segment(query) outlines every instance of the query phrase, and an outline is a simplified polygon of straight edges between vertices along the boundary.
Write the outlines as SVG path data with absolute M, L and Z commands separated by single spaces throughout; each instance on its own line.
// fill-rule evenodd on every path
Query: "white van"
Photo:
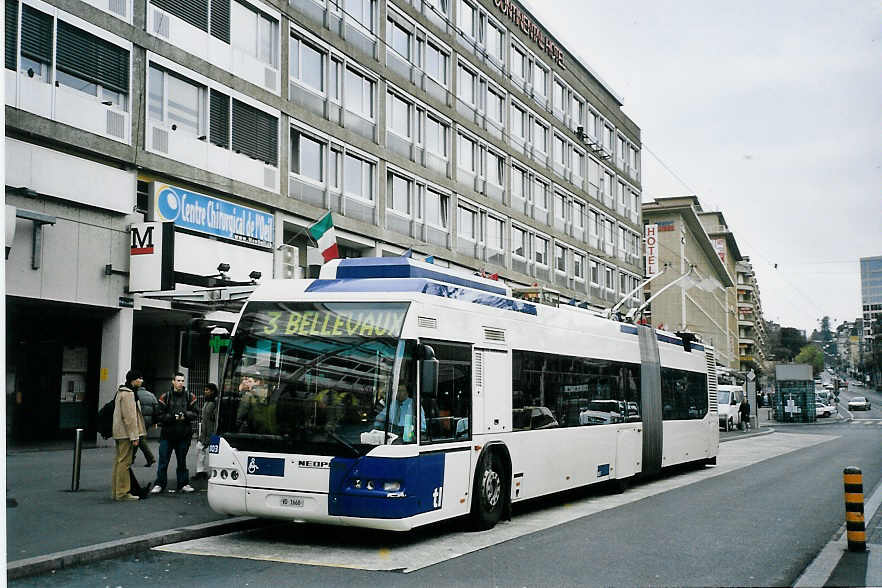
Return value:
M 739 406 L 744 396 L 743 386 L 735 385 L 719 385 L 717 390 L 719 421 L 721 428 L 727 431 L 733 430 L 740 426 L 741 420 L 739 410 Z

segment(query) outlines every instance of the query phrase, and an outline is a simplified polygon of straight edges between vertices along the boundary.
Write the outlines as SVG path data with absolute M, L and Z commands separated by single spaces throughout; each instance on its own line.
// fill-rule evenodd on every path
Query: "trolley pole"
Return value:
M 80 481 L 81 456 L 83 431 L 81 427 L 76 430 L 75 444 L 73 460 L 73 467 L 71 483 L 71 492 L 79 491 Z
M 851 466 L 845 468 L 843 472 L 846 524 L 848 551 L 853 552 L 866 552 L 866 537 L 864 515 L 864 502 L 862 486 L 862 471 L 857 467 Z

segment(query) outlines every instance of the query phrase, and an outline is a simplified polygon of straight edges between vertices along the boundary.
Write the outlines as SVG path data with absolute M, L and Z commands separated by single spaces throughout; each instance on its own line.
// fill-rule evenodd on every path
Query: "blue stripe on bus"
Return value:
M 425 278 L 481 290 L 504 296 L 508 293 L 504 287 L 491 285 L 465 277 L 413 265 L 408 258 L 380 258 L 354 258 L 341 260 L 337 268 L 336 278 L 341 279 L 391 278 Z
M 328 500 L 328 515 L 385 519 L 404 518 L 441 508 L 443 504 L 445 456 L 442 452 L 414 457 L 400 458 L 363 457 L 357 458 L 332 458 L 330 466 L 330 480 Z M 402 485 L 398 492 L 383 491 L 383 482 L 398 482 Z M 367 481 L 373 481 L 374 490 L 367 490 Z M 360 480 L 362 488 L 356 488 L 356 480 Z
M 459 300 L 506 310 L 514 311 L 537 316 L 537 310 L 535 305 L 521 301 L 506 298 L 485 292 L 481 292 L 439 283 L 422 278 L 378 278 L 376 279 L 353 279 L 315 280 L 306 288 L 307 292 L 339 293 L 344 292 L 418 292 L 441 297 Z
M 638 330 L 636 326 L 626 325 L 621 325 L 619 330 L 623 333 L 636 335 L 638 334 Z

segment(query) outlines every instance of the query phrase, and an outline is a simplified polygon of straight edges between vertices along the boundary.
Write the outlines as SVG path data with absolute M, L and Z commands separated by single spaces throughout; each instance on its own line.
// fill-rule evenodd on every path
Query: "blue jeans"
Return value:
M 174 450 L 177 462 L 176 477 L 178 490 L 189 483 L 189 473 L 187 468 L 186 459 L 187 453 L 192 439 L 186 438 L 181 440 L 173 440 L 161 439 L 159 446 L 159 456 L 156 481 L 155 484 L 163 488 L 167 487 L 167 471 L 170 461 L 172 451 Z

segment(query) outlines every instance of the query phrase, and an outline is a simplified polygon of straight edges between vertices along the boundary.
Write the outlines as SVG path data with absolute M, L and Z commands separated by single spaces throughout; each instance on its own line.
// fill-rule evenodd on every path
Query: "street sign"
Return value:
M 750 381 L 754 381 L 756 377 L 753 369 L 750 369 L 746 376 L 746 378 Z

